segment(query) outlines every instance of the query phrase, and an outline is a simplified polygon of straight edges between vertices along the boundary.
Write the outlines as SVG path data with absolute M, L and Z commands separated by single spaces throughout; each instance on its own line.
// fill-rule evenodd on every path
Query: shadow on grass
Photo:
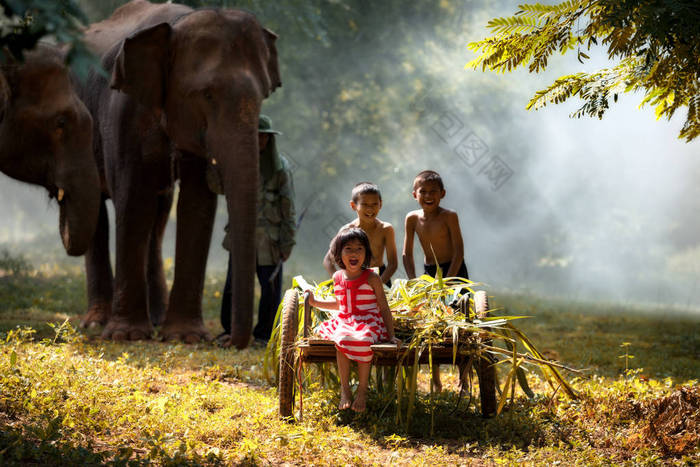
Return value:
M 81 446 L 60 439 L 60 418 L 33 423 L 20 422 L 13 426 L 0 421 L 0 465 L 7 466 L 47 465 L 56 466 L 91 466 L 102 465 L 125 466 L 143 466 L 157 464 L 161 465 L 200 466 L 224 465 L 222 459 L 217 456 L 193 458 L 185 453 L 177 452 L 173 455 L 169 455 L 161 448 L 154 446 L 150 452 L 137 453 L 129 447 L 121 447 L 110 450 L 100 450 L 90 443 L 86 446 Z
M 0 332 L 5 332 L 18 326 L 30 326 L 36 330 L 38 339 L 54 336 L 47 322 L 62 322 L 67 318 L 77 330 L 81 318 L 87 309 L 85 274 L 68 273 L 52 276 L 30 276 L 25 274 L 0 276 Z M 212 335 L 216 335 L 223 331 L 219 322 L 221 301 L 220 292 L 223 287 L 222 280 L 208 279 L 205 285 L 202 307 L 204 320 Z M 91 331 L 84 331 L 88 335 L 99 335 L 101 328 Z M 255 299 L 259 298 L 257 290 Z
M 446 391 L 431 398 L 426 394 L 419 394 L 410 422 L 406 423 L 406 404 L 404 400 L 401 420 L 397 420 L 396 413 L 397 405 L 392 396 L 382 395 L 370 390 L 367 410 L 359 415 L 351 410 L 337 411 L 338 396 L 331 390 L 322 390 L 319 398 L 327 397 L 329 401 L 327 409 L 335 413 L 336 424 L 366 433 L 387 448 L 426 446 L 441 446 L 448 453 L 464 455 L 466 450 L 482 450 L 494 445 L 504 449 L 516 448 L 522 450 L 559 441 L 567 442 L 551 430 L 551 425 L 546 416 L 535 415 L 532 410 L 536 403 L 519 397 L 512 407 L 508 407 L 498 416 L 484 418 L 476 408 L 480 402 L 476 397 L 467 407 L 468 399 L 460 398 L 454 392 Z
M 0 332 L 4 333 L 17 327 L 31 327 L 36 330 L 36 339 L 50 338 L 54 336 L 53 330 L 47 323 L 62 322 L 69 318 L 74 327 L 78 326 L 80 314 L 86 310 L 85 285 L 84 275 L 66 275 L 50 277 L 33 277 L 21 275 L 11 276 L 0 277 Z
M 69 466 L 80 465 L 103 465 L 108 459 L 113 457 L 110 453 L 89 447 L 74 446 L 69 442 L 64 442 L 59 439 L 60 428 L 54 420 L 50 420 L 45 423 L 37 423 L 33 424 L 21 423 L 22 429 L 0 422 L 0 464 L 8 466 L 43 465 Z

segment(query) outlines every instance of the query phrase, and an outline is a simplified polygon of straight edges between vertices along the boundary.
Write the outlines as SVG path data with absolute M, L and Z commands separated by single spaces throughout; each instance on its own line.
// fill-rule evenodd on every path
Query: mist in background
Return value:
M 624 95 L 602 120 L 567 118 L 580 104 L 576 100 L 534 112 L 524 110 L 530 97 L 563 73 L 596 69 L 606 64 L 604 51 L 592 54 L 592 60 L 580 65 L 574 57 L 553 57 L 548 72 L 534 76 L 521 71 L 503 75 L 463 69 L 474 56 L 465 45 L 489 34 L 485 27 L 489 19 L 514 13 L 517 2 L 414 2 L 356 2 L 236 2 L 254 12 L 277 34 L 283 85 L 264 104 L 263 111 L 272 117 L 275 128 L 283 132 L 277 145 L 292 163 L 298 215 L 304 212 L 292 258 L 285 265 L 285 281 L 299 273 L 312 280 L 326 279 L 321 262 L 333 233 L 354 216 L 347 203 L 354 183 L 370 180 L 380 185 L 385 203 L 379 217 L 395 226 L 399 251 L 398 277 L 405 276 L 400 259 L 406 213 L 418 207 L 411 195 L 413 177 L 421 170 L 432 169 L 442 174 L 448 192 L 442 205 L 459 213 L 470 277 L 499 290 L 520 291 L 588 300 L 667 304 L 679 309 L 700 307 L 700 228 L 700 142 L 686 143 L 676 139 L 682 120 L 656 122 L 652 109 L 637 109 L 641 95 Z M 35 265 L 50 262 L 73 266 L 82 265 L 82 258 L 68 258 L 63 251 L 57 229 L 58 210 L 43 190 L 0 176 L 0 249 L 27 256 Z M 220 200 L 208 271 L 223 274 L 228 254 L 220 247 L 226 221 L 224 202 Z M 105 17 L 121 2 L 83 2 L 83 7 L 94 21 Z M 166 258 L 174 255 L 174 216 L 167 229 L 164 250 Z M 416 243 L 416 265 L 424 261 Z

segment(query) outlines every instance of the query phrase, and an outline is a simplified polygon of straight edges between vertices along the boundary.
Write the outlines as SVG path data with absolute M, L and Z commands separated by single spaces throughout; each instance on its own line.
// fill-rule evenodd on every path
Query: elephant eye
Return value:
M 61 115 L 57 117 L 56 122 L 56 127 L 61 129 L 65 128 L 67 121 L 67 119 L 65 115 Z
M 206 100 L 210 102 L 213 101 L 213 96 L 210 90 L 205 90 L 204 92 L 204 96 Z

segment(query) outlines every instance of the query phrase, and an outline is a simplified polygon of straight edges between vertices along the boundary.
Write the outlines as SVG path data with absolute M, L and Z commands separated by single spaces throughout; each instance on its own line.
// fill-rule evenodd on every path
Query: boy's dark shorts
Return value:
M 382 264 L 379 268 L 379 275 L 381 276 L 386 269 L 386 265 Z M 389 280 L 385 283 L 390 289 L 391 287 L 391 280 Z
M 460 277 L 465 279 L 469 279 L 467 270 L 466 265 L 463 260 L 462 263 L 455 277 Z M 432 265 L 424 264 L 424 270 L 425 274 L 435 277 L 437 273 L 437 269 L 436 265 Z M 451 266 L 451 262 L 447 262 L 441 263 L 439 265 L 442 271 L 442 276 L 445 277 Z

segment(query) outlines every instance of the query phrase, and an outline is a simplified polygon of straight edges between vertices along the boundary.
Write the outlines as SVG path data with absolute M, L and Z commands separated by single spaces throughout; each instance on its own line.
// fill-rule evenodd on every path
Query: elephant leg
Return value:
M 113 278 L 109 252 L 109 224 L 105 199 L 101 199 L 100 203 L 97 229 L 85 256 L 86 277 L 88 301 L 88 311 L 81 321 L 81 327 L 90 328 L 106 324 L 111 315 L 111 307 L 113 296 Z
M 204 326 L 201 307 L 206 265 L 216 209 L 217 196 L 209 190 L 205 180 L 206 162 L 202 159 L 186 155 L 180 162 L 180 189 L 177 210 L 176 249 L 175 260 L 175 275 L 170 297 L 168 309 L 161 333 L 166 340 L 181 339 L 188 343 L 195 343 L 202 339 L 210 340 L 211 336 Z
M 162 242 L 170 211 L 173 199 L 173 192 L 171 189 L 158 195 L 155 221 L 150 235 L 149 246 L 147 271 L 148 291 L 149 313 L 151 323 L 155 326 L 162 324 L 167 306 L 168 298 L 168 293 L 163 264 L 162 255 Z
M 115 207 L 116 227 L 116 260 L 112 314 L 102 334 L 103 338 L 118 340 L 140 340 L 150 338 L 153 330 L 148 314 L 148 301 L 146 269 L 150 235 L 155 221 L 157 206 L 157 194 L 155 188 L 149 185 L 149 173 L 141 167 L 123 167 L 121 185 L 115 190 L 113 198 Z

